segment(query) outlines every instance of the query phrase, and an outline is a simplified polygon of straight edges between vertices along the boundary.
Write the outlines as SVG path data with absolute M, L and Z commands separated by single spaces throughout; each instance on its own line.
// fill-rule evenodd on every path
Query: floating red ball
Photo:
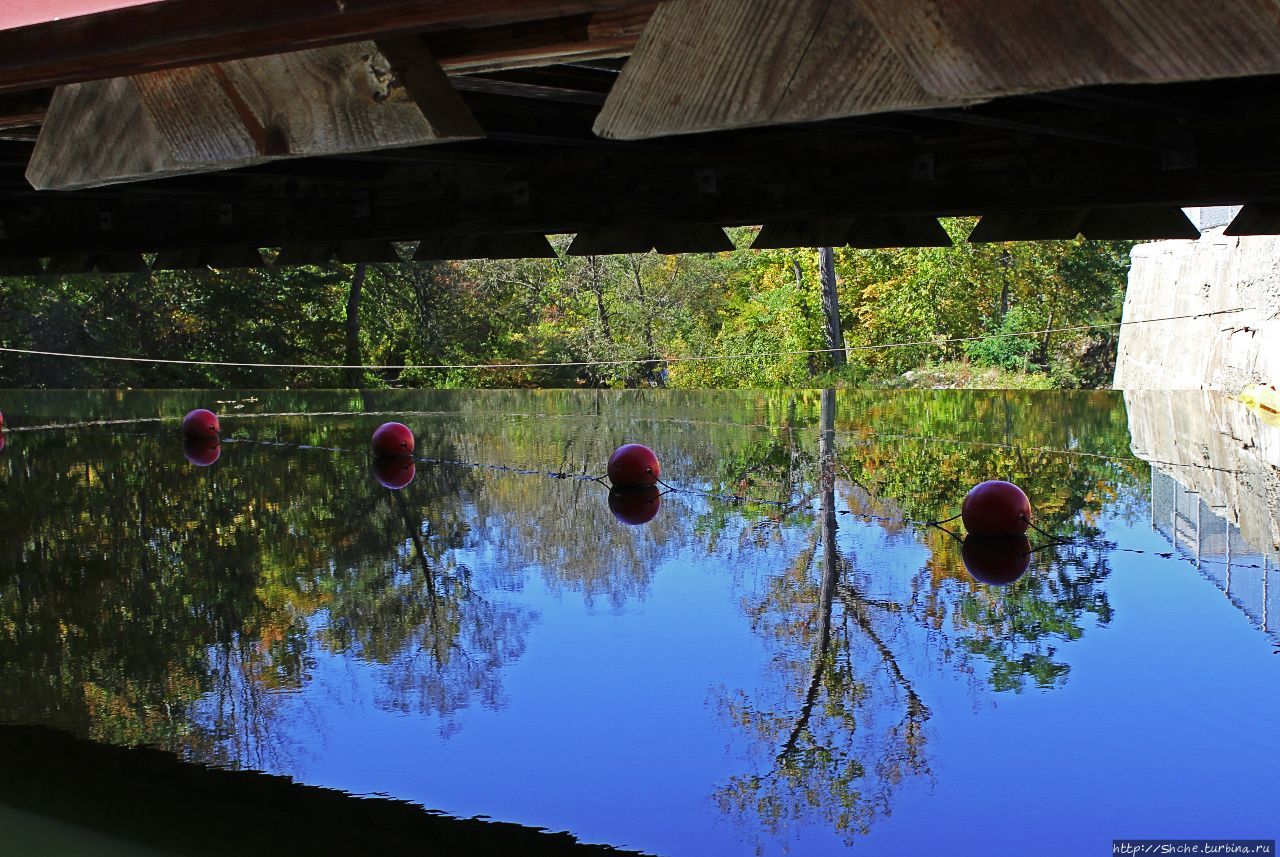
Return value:
M 186 437 L 183 443 L 184 456 L 192 464 L 199 467 L 205 467 L 211 465 L 220 458 L 221 446 L 216 438 L 212 439 L 201 437 Z
M 408 427 L 398 422 L 388 422 L 380 426 L 374 431 L 371 441 L 371 448 L 375 457 L 407 457 L 413 454 L 415 443 L 414 435 Z
M 656 485 L 647 487 L 619 488 L 611 490 L 608 499 L 609 508 L 619 522 L 630 525 L 639 525 L 647 523 L 655 517 L 660 507 L 660 494 Z
M 966 530 L 972 535 L 995 536 L 1020 535 L 1025 534 L 1031 522 L 1032 510 L 1026 494 L 1012 482 L 993 480 L 980 483 L 969 491 L 962 504 L 961 516 Z
M 183 419 L 181 428 L 183 435 L 189 438 L 217 438 L 220 431 L 220 426 L 218 418 L 214 413 L 206 409 L 196 409 L 188 413 Z
M 412 482 L 416 473 L 416 465 L 413 459 L 409 457 L 380 457 L 375 459 L 372 465 L 372 472 L 377 482 L 386 488 L 394 490 L 402 489 Z
M 1031 545 L 1026 536 L 981 536 L 969 535 L 962 544 L 962 561 L 973 578 L 983 583 L 1002 586 L 1011 584 L 1020 578 L 1028 569 L 1032 554 Z
M 615 487 L 648 487 L 656 485 L 660 476 L 660 464 L 654 452 L 646 446 L 639 444 L 627 444 L 618 448 L 611 456 L 607 465 L 607 474 L 610 481 Z

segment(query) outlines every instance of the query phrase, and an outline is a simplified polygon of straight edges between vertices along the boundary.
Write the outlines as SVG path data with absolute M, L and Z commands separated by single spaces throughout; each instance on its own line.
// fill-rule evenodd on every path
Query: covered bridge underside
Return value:
M 599 0 L 280 0 L 10 1 L 0 9 L 0 139 L 0 274 L 134 271 L 151 252 L 166 266 L 250 264 L 261 247 L 281 247 L 283 262 L 393 261 L 391 242 L 419 241 L 419 259 L 550 254 L 546 233 L 575 233 L 574 253 L 711 251 L 731 248 L 721 226 L 764 224 L 757 246 L 906 246 L 947 242 L 937 216 L 980 215 L 972 240 L 1196 237 L 1179 207 L 1245 203 L 1231 234 L 1280 232 L 1280 7 L 1272 2 L 953 0 L 670 0 L 664 3 Z

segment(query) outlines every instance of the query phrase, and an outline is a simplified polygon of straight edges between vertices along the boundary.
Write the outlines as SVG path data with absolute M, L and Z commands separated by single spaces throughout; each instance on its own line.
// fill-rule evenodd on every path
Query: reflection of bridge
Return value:
M 1229 510 L 1211 507 L 1202 496 L 1183 487 L 1174 476 L 1161 470 L 1153 463 L 1151 478 L 1151 525 L 1169 539 L 1177 553 L 1195 564 L 1199 571 L 1215 583 L 1240 610 L 1258 627 L 1273 634 L 1280 634 L 1280 591 L 1274 588 L 1280 581 L 1280 555 L 1273 549 L 1255 547 L 1246 540 L 1239 527 L 1223 517 Z
M 1240 403 L 1219 394 L 1203 392 L 1130 392 L 1125 394 L 1134 454 L 1151 462 L 1151 525 L 1168 539 L 1176 551 L 1212 580 L 1255 625 L 1272 634 L 1280 633 L 1280 431 L 1270 427 Z

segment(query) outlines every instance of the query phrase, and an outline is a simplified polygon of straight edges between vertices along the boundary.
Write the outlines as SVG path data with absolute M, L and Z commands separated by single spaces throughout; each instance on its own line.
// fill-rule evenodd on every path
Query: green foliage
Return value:
M 364 386 L 467 387 L 576 386 L 769 387 L 872 383 L 929 363 L 967 358 L 978 365 L 1014 369 L 1037 367 L 1059 386 L 1095 386 L 1109 383 L 1116 341 L 1113 328 L 1012 337 L 995 335 L 1118 322 L 1125 283 L 1128 244 L 1074 241 L 976 245 L 963 240 L 973 221 L 946 221 L 954 247 L 864 251 L 841 247 L 837 252 L 838 291 L 851 364 L 833 377 L 825 345 L 816 250 L 776 250 L 666 256 L 651 253 L 596 257 L 567 256 L 568 236 L 557 236 L 558 258 L 369 265 L 358 304 L 360 361 L 377 366 L 429 365 L 447 368 L 369 370 L 359 379 Z M 319 267 L 8 279 L 0 283 L 0 345 L 49 351 L 201 361 L 325 365 L 345 362 L 347 303 L 354 275 L 353 265 Z M 337 386 L 352 379 L 338 370 L 86 361 L 66 358 L 0 355 L 0 386 Z M 749 246 L 755 228 L 730 230 L 737 246 Z M 475 364 L 558 364 L 576 365 L 470 369 Z

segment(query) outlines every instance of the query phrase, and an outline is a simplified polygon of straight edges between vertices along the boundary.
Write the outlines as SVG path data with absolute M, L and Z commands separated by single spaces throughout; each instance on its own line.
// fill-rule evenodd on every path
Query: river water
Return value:
M 1110 853 L 1112 838 L 1275 838 L 1280 703 L 1279 428 L 1231 400 L 1210 394 L 925 391 L 74 392 L 0 392 L 7 424 L 0 477 L 0 730 L 49 725 L 101 745 L 154 747 L 198 765 L 285 775 L 299 783 L 402 800 L 455 818 L 483 817 L 655 855 Z M 955 514 L 968 487 L 992 477 L 1015 481 L 1030 495 L 1038 527 L 1026 549 L 962 544 L 963 530 L 926 525 Z M 615 496 L 597 480 L 612 449 L 631 441 L 656 450 L 667 487 L 658 499 Z M 365 454 L 372 429 L 390 419 L 410 424 L 419 439 L 412 482 L 391 491 Z M 214 455 L 184 447 L 176 421 L 196 405 L 222 414 L 223 441 Z M 40 801 L 10 782 L 25 811 L 44 812 Z

